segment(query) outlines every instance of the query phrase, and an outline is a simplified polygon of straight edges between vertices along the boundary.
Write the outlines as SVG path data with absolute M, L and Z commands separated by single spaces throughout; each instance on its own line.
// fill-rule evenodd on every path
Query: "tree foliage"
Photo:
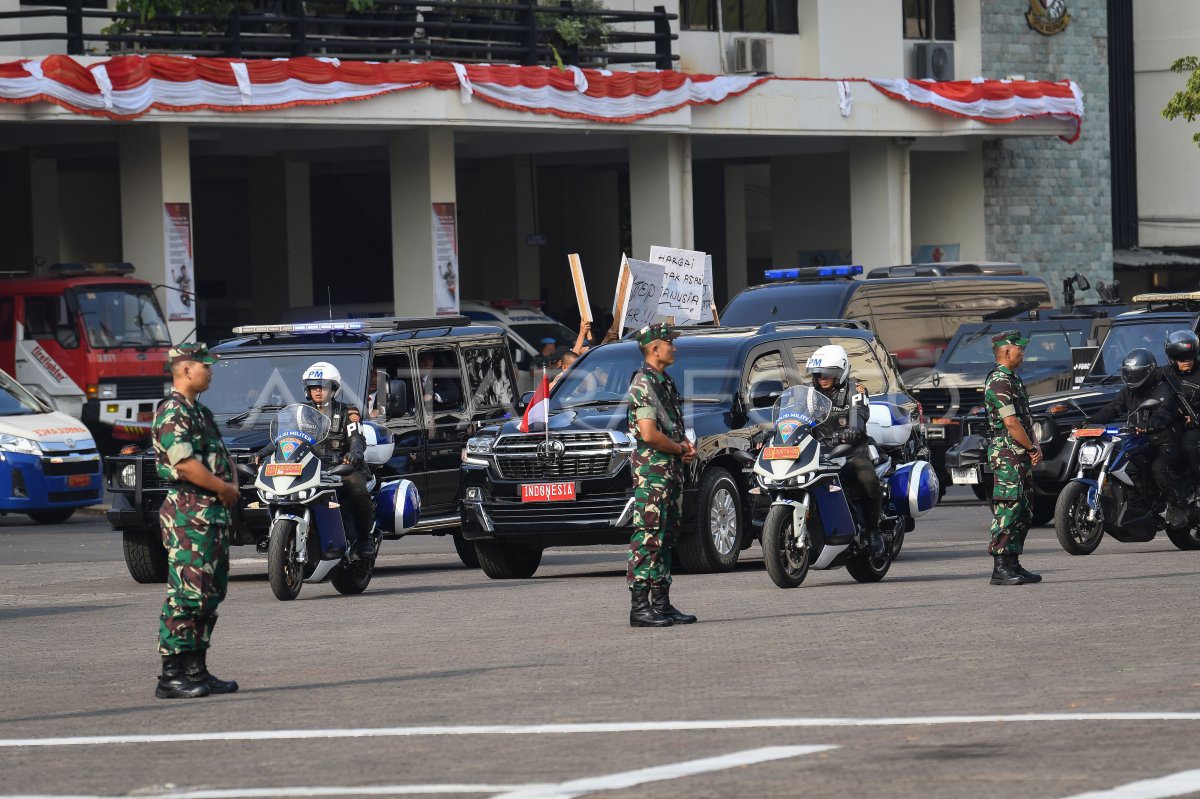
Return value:
M 1172 64 L 1171 69 L 1175 73 L 1188 75 L 1185 87 L 1171 98 L 1162 112 L 1163 117 L 1169 120 L 1174 120 L 1179 117 L 1183 117 L 1187 122 L 1194 122 L 1197 115 L 1200 111 L 1200 57 L 1194 56 L 1187 56 L 1177 60 Z M 1200 131 L 1193 135 L 1193 140 L 1200 146 Z

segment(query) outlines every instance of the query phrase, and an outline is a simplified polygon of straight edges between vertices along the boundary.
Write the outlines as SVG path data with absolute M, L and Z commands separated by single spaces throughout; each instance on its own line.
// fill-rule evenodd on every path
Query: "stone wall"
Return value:
M 1062 279 L 1079 271 L 1092 281 L 1112 281 L 1112 248 L 1108 63 L 1107 0 L 1066 0 L 1071 20 L 1066 30 L 1048 37 L 1030 28 L 1024 15 L 1030 3 L 1013 0 L 982 0 L 982 43 L 984 76 L 999 78 L 1022 75 L 1030 79 L 1073 79 L 1083 91 L 1085 115 L 1081 138 L 1072 145 L 1055 138 L 997 138 L 984 144 L 985 214 L 988 258 L 1016 262 L 1047 281 L 1057 302 L 1061 299 Z M 1094 291 L 1080 295 L 1079 302 L 1095 302 Z

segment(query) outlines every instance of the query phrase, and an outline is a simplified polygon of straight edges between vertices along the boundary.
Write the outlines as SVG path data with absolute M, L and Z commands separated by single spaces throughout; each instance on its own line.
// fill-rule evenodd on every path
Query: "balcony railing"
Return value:
M 138 13 L 84 7 L 83 0 L 66 0 L 61 8 L 38 7 L 0 13 L 0 20 L 57 18 L 64 20 L 63 31 L 33 31 L 0 36 L 0 42 L 63 41 L 70 55 L 114 55 L 138 53 L 166 53 L 245 58 L 268 58 L 314 56 L 372 60 L 444 60 L 532 65 L 561 63 L 592 67 L 620 64 L 652 64 L 659 69 L 672 69 L 678 57 L 672 53 L 671 21 L 677 17 L 658 5 L 650 12 L 608 10 L 589 4 L 576 7 L 568 0 L 552 5 L 538 5 L 532 0 L 508 2 L 461 2 L 457 0 L 376 0 L 371 8 L 356 12 L 337 0 L 317 3 L 292 0 L 235 4 L 230 14 L 160 14 L 144 21 Z M 112 23 L 100 31 L 88 20 Z

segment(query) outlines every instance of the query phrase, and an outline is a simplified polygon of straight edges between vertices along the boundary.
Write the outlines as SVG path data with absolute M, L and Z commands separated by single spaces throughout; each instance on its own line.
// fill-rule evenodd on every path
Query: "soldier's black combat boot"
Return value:
M 1014 570 L 1011 562 L 1013 556 L 1005 554 L 993 555 L 995 563 L 993 572 L 990 581 L 992 585 L 1020 585 L 1025 583 L 1025 580 L 1020 573 Z
M 670 619 L 673 624 L 690 624 L 697 622 L 697 616 L 684 613 L 673 606 L 670 601 L 669 594 L 669 586 L 664 586 L 658 589 L 651 589 L 651 606 L 655 612 Z
M 1013 569 L 1022 577 L 1025 583 L 1034 584 L 1042 582 L 1042 575 L 1030 572 L 1023 567 L 1019 561 L 1019 555 L 1014 554 L 1010 556 Z
M 650 604 L 648 588 L 631 591 L 630 627 L 661 627 L 670 626 L 674 623 L 671 618 L 658 613 Z
M 237 682 L 220 680 L 208 672 L 206 665 L 206 657 L 207 649 L 184 654 L 184 667 L 186 676 L 193 682 L 205 685 L 208 689 L 209 694 L 226 694 L 236 692 L 239 686 Z
M 196 682 L 190 679 L 185 672 L 183 660 L 184 655 L 164 655 L 162 659 L 162 672 L 159 678 L 155 693 L 156 698 L 196 698 L 208 696 L 210 692 L 209 686 L 201 682 Z

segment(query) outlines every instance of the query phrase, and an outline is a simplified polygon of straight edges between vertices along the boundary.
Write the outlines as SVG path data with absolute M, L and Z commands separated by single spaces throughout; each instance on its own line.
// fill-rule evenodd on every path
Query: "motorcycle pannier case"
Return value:
M 914 519 L 931 510 L 937 503 L 940 491 L 939 481 L 931 464 L 925 461 L 916 461 L 899 466 L 896 471 L 890 478 L 890 494 L 892 502 L 900 512 Z
M 416 525 L 420 517 L 420 499 L 416 487 L 409 479 L 399 479 L 385 483 L 380 490 L 377 502 L 376 520 L 380 529 L 386 533 L 395 534 L 405 534 Z

